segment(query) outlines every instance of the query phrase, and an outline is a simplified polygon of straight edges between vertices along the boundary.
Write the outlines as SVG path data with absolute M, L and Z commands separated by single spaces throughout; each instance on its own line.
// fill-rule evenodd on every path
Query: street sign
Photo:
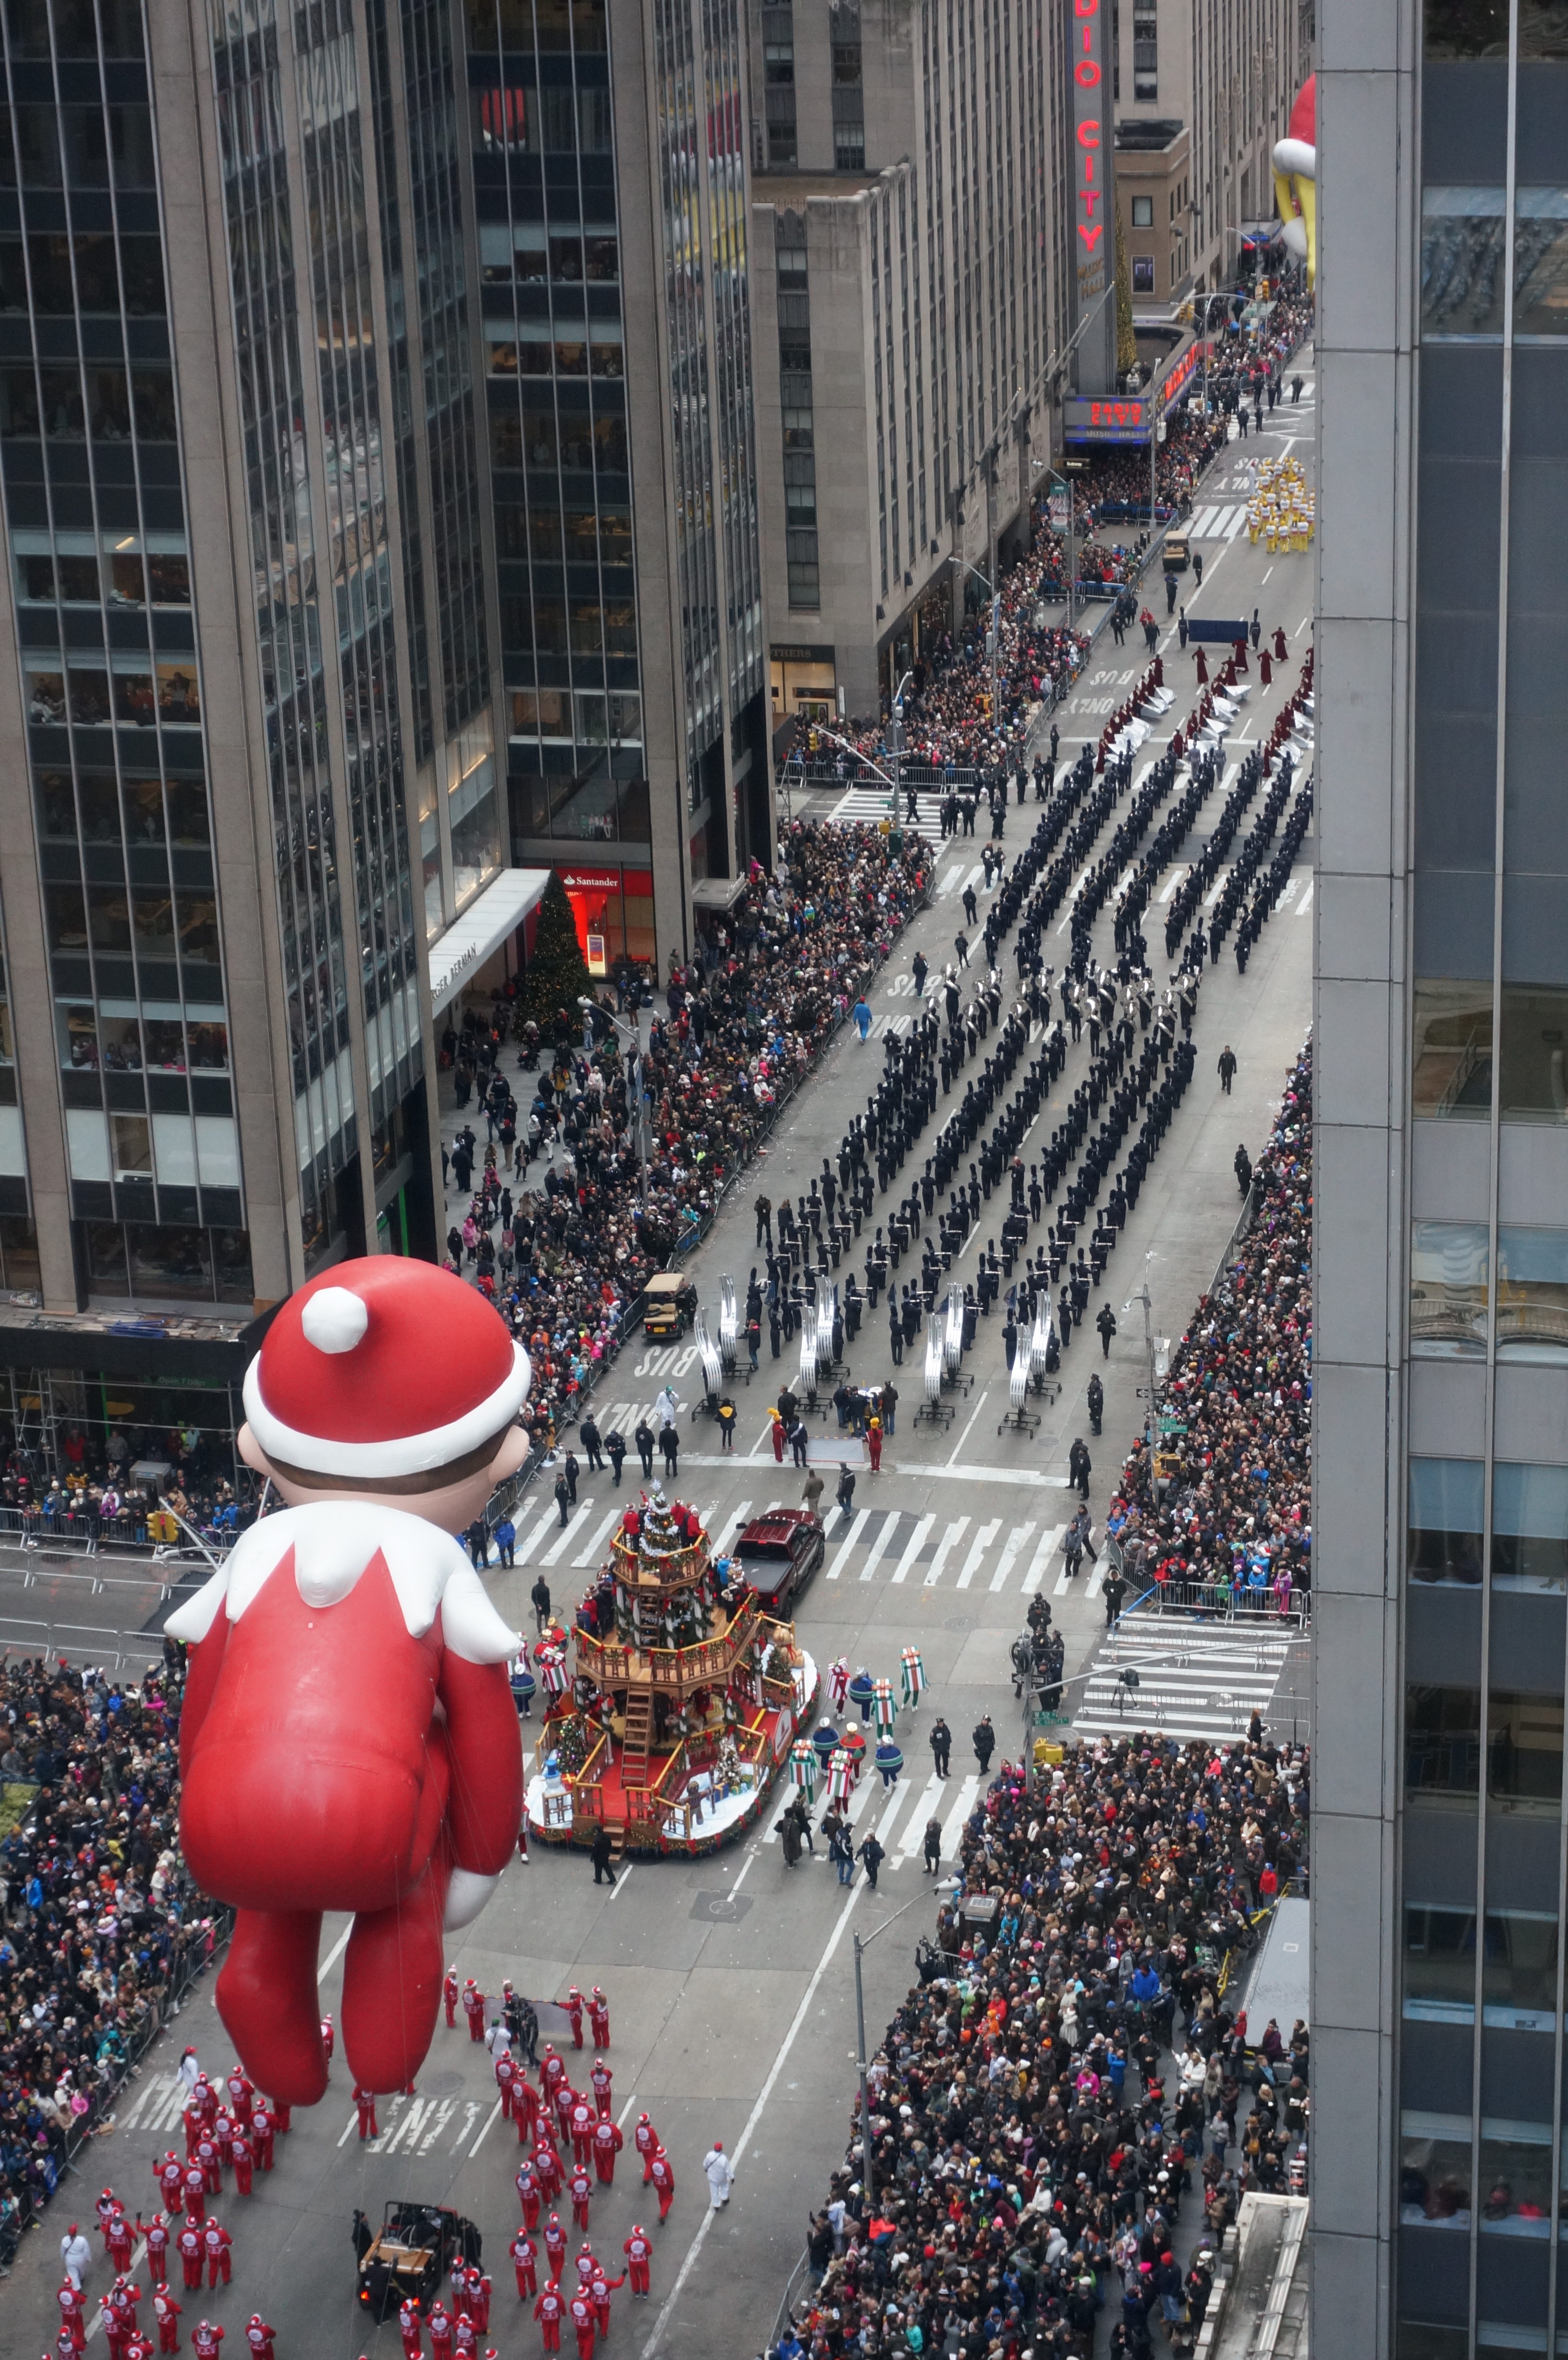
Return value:
M 1184 1434 L 1189 1430 L 1186 1423 L 1167 1415 L 1160 1415 L 1160 1426 L 1162 1436 L 1168 1436 Z

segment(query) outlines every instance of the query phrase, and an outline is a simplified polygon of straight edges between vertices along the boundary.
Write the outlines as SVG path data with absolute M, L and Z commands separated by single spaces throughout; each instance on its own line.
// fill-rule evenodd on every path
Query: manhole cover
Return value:
M 745 1916 L 752 1905 L 752 1897 L 748 1895 L 735 1895 L 720 1893 L 699 1893 L 690 1913 L 691 1919 L 708 1922 L 736 1923 Z
M 957 1615 L 947 1618 L 942 1627 L 953 1632 L 967 1632 L 972 1626 L 972 1619 L 964 1615 Z
M 459 2073 L 449 2070 L 424 2077 L 422 2086 L 426 2095 L 443 2096 L 460 2092 L 463 2086 L 463 2077 Z

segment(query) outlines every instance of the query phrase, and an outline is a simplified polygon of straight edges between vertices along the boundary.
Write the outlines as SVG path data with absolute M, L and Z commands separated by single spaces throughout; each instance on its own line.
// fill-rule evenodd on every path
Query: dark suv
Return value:
M 731 1551 L 743 1576 L 766 1611 L 781 1618 L 790 1612 L 795 1597 L 822 1563 L 825 1553 L 825 1538 L 822 1527 L 806 1510 L 778 1509 L 746 1524 Z

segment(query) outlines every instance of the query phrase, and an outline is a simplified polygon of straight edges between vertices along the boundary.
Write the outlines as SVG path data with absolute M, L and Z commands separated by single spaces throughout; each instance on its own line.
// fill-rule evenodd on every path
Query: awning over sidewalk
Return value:
M 510 868 L 503 869 L 429 948 L 432 1012 L 438 1016 L 473 974 L 541 901 L 551 872 L 544 868 Z
M 727 912 L 737 904 L 746 889 L 746 879 L 706 878 L 696 881 L 692 889 L 692 901 L 694 908 Z

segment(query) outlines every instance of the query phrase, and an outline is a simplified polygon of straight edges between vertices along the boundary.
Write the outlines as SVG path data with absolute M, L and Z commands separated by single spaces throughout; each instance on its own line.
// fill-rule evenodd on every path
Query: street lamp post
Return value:
M 1146 1424 L 1146 1442 L 1151 1502 L 1154 1497 L 1154 1447 L 1157 1418 L 1155 1396 L 1155 1343 L 1151 1321 L 1152 1304 L 1149 1284 L 1149 1265 L 1153 1256 L 1146 1252 L 1142 1288 L 1124 1304 L 1124 1312 L 1137 1303 L 1143 1308 L 1148 1411 Z
M 892 764 L 892 821 L 895 827 L 898 825 L 900 812 L 901 760 L 903 750 L 903 694 L 913 677 L 912 670 L 905 672 L 895 690 L 891 707 L 889 752 Z
M 581 1009 L 605 1022 L 629 1053 L 628 1074 L 628 1099 L 634 1101 L 640 1170 L 639 1197 L 645 1218 L 648 1207 L 648 1100 L 644 1075 L 647 1048 L 640 1022 L 635 1028 L 586 995 L 581 995 L 578 1003 Z
M 819 723 L 814 725 L 817 734 L 846 750 L 891 788 L 896 797 L 898 791 L 897 781 L 892 778 L 851 741 Z
M 1069 477 L 1046 465 L 1044 471 L 1048 482 L 1061 486 L 1065 494 L 1067 522 L 1067 622 L 1070 632 L 1075 617 L 1074 583 L 1075 568 L 1075 497 L 1073 485 Z
M 875 2205 L 875 2176 L 870 2116 L 867 2046 L 866 2038 L 862 1961 L 865 1951 L 890 1926 L 926 1897 L 922 1890 L 864 1938 L 857 1930 L 853 1936 L 857 2027 L 857 2064 L 859 2076 L 861 2108 L 862 2179 L 868 2212 Z M 952 1878 L 940 1881 L 934 1888 L 937 1895 L 949 1894 L 958 1889 L 958 1880 Z
M 991 618 L 988 641 L 991 672 L 991 720 L 995 729 L 998 716 L 998 672 L 999 651 L 999 593 L 994 581 L 975 566 L 966 561 L 959 560 L 965 571 L 971 574 L 985 585 L 991 597 Z

